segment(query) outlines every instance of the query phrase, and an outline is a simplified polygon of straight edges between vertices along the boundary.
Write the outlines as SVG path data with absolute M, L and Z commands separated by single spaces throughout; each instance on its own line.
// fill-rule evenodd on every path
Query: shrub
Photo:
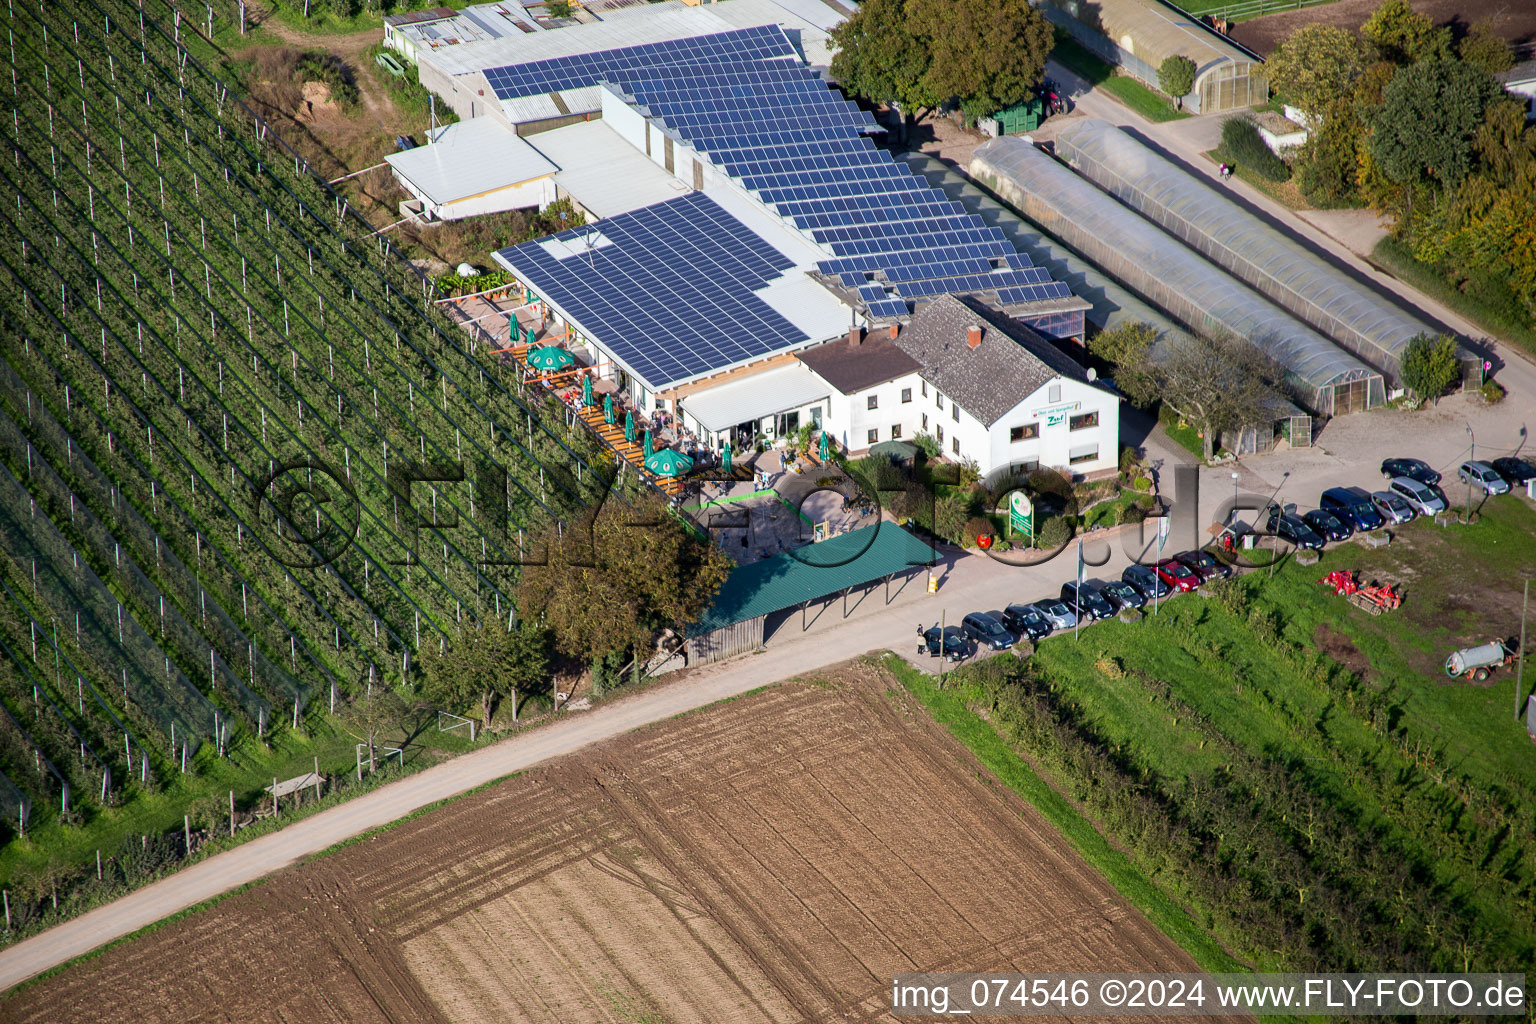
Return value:
M 1222 140 L 1219 152 L 1229 163 L 1249 168 L 1266 179 L 1277 182 L 1286 181 L 1290 176 L 1290 171 L 1286 164 L 1271 150 L 1260 135 L 1257 124 L 1249 117 L 1232 117 L 1222 123 Z
M 1072 528 L 1066 517 L 1057 516 L 1046 520 L 1036 533 L 1036 543 L 1043 550 L 1052 550 L 1063 546 L 1072 538 Z
M 1236 617 L 1243 618 L 1249 614 L 1249 598 L 1248 589 L 1241 578 L 1235 578 L 1214 580 L 1204 585 L 1205 595 L 1219 607 Z
M 1152 486 L 1152 478 L 1146 475 L 1142 475 L 1134 479 L 1131 484 L 1132 488 L 1139 492 L 1146 493 L 1150 493 Z
M 1459 369 L 1455 341 L 1448 336 L 1433 338 L 1425 332 L 1411 338 L 1405 347 L 1400 364 L 1402 382 L 1414 394 L 1425 400 L 1436 399 L 1449 390 L 1458 377 Z
M 933 531 L 942 538 L 953 543 L 961 543 L 968 518 L 966 504 L 953 495 L 947 495 L 934 502 L 933 511 Z
M 1487 404 L 1497 404 L 1503 400 L 1506 394 L 1505 389 L 1495 381 L 1486 381 L 1480 390 L 1483 401 Z
M 927 458 L 932 459 L 939 457 L 942 453 L 942 446 L 934 436 L 920 431 L 913 437 L 912 442 Z
M 1121 524 L 1140 523 L 1146 518 L 1147 510 L 1141 504 L 1132 503 L 1120 508 L 1117 513 L 1117 522 Z
M 976 516 L 967 520 L 964 526 L 963 535 L 965 546 L 970 547 L 978 546 L 978 537 L 986 535 L 995 535 L 995 525 L 986 518 Z
M 956 466 L 956 484 L 963 489 L 973 487 L 980 482 L 981 476 L 979 465 L 975 459 L 970 457 L 965 457 Z
M 1158 69 L 1158 78 L 1159 88 L 1177 102 L 1191 91 L 1198 68 L 1190 58 L 1180 55 L 1172 55 L 1163 60 Z

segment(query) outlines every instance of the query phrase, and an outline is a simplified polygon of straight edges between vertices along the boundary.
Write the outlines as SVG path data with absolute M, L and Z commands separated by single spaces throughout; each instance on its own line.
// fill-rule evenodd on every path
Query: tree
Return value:
M 1043 78 L 1045 61 L 1054 43 L 1054 30 L 1043 14 L 1026 0 L 906 0 L 906 15 L 915 36 L 926 41 L 929 60 L 924 77 L 932 94 L 940 98 L 957 98 L 966 117 L 973 121 L 1030 98 Z
M 1387 86 L 1382 106 L 1375 111 L 1370 122 L 1372 155 L 1386 177 L 1402 187 L 1425 183 L 1440 191 L 1455 187 L 1471 169 L 1472 140 L 1488 108 L 1502 90 L 1483 69 L 1460 61 L 1428 60 L 1400 70 Z
M 1307 114 L 1322 114 L 1335 104 L 1349 96 L 1353 85 L 1363 74 L 1366 64 L 1366 45 L 1359 35 L 1337 26 L 1311 23 L 1298 29 L 1281 42 L 1265 63 L 1265 70 L 1275 91 Z
M 649 648 L 660 629 L 682 630 L 708 607 L 732 568 L 732 563 L 716 546 L 696 539 L 658 496 L 644 496 L 627 503 L 611 499 L 577 523 L 547 530 L 534 550 L 543 554 L 544 563 L 525 565 L 515 593 L 520 615 L 542 622 L 551 632 L 555 649 L 584 663 L 617 650 L 636 653 Z
M 831 64 L 832 76 L 850 93 L 876 103 L 894 103 L 900 105 L 904 118 L 910 119 L 920 110 L 934 106 L 938 100 L 929 87 L 925 76 L 929 66 L 929 54 L 926 42 L 913 35 L 908 26 L 905 0 L 865 0 L 851 17 L 831 31 L 830 36 L 836 48 Z
M 1154 405 L 1160 396 L 1159 385 L 1151 362 L 1153 350 L 1158 340 L 1158 331 L 1150 324 L 1143 322 L 1130 322 L 1102 331 L 1088 341 L 1090 354 L 1111 364 L 1113 368 L 1115 386 L 1135 407 L 1144 408 Z
M 1411 338 L 1404 350 L 1400 363 L 1400 373 L 1403 385 L 1421 400 L 1434 400 L 1444 394 L 1460 376 L 1456 342 L 1449 336 L 1432 337 L 1425 332 Z
M 1318 205 L 1331 207 L 1358 205 L 1360 198 L 1358 182 L 1361 143 L 1365 130 L 1354 103 L 1344 98 L 1317 110 L 1321 117 L 1309 130 L 1307 141 L 1293 153 L 1294 180 L 1301 191 Z
M 1432 59 L 1445 59 L 1451 55 L 1451 31 L 1447 28 L 1437 28 L 1429 17 L 1415 12 L 1406 0 L 1383 0 L 1361 28 L 1362 35 L 1375 46 L 1382 58 L 1401 65 Z
M 1157 364 L 1157 374 L 1164 401 L 1184 419 L 1196 425 L 1202 434 L 1205 459 L 1212 458 L 1217 433 L 1271 421 L 1274 401 L 1283 391 L 1283 371 L 1277 363 L 1247 340 L 1225 333 L 1210 336 L 1187 336 L 1167 343 Z
M 1192 90 L 1198 68 L 1192 60 L 1182 55 L 1172 55 L 1163 60 L 1158 69 L 1159 88 L 1166 94 L 1175 99 L 1182 107 L 1182 98 Z
M 510 698 L 514 723 L 518 718 L 519 691 L 530 690 L 549 682 L 549 634 L 543 627 L 525 620 L 512 626 L 501 620 L 488 620 L 476 626 L 466 625 L 438 653 L 429 652 L 420 659 L 425 678 L 424 693 L 429 699 L 458 711 L 477 702 L 484 727 L 489 727 L 497 704 L 503 699 Z
M 571 5 L 569 0 L 546 0 L 545 7 L 546 14 L 551 18 L 557 19 L 570 17 L 572 13 Z
M 933 532 L 939 536 L 953 543 L 962 543 L 963 533 L 968 516 L 967 504 L 955 494 L 947 494 L 937 498 L 934 503 L 934 513 Z
M 1462 60 L 1480 67 L 1491 75 L 1508 70 L 1514 66 L 1515 61 L 1513 52 L 1508 41 L 1496 33 L 1488 21 L 1479 21 L 1472 26 L 1468 34 L 1460 42 L 1457 52 Z
M 367 746 L 369 771 L 376 769 L 376 750 L 381 735 L 395 727 L 405 715 L 407 708 L 405 703 L 389 684 L 371 678 L 371 673 L 369 678 L 359 682 L 353 696 L 343 707 L 341 716 L 350 734 L 359 742 Z

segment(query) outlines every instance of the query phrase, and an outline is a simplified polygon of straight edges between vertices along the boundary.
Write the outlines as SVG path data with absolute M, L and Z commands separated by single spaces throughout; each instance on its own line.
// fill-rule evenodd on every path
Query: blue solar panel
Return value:
M 998 294 L 999 301 L 1005 305 L 1028 303 L 1049 299 L 1071 297 L 1070 289 L 1063 283 L 1052 281 L 1046 281 L 1020 287 L 999 289 Z
M 870 315 L 876 317 L 895 317 L 906 316 L 909 312 L 909 308 L 906 302 L 898 300 L 887 300 L 870 301 L 867 307 Z
M 865 284 L 858 287 L 858 293 L 860 297 L 866 300 L 878 300 L 886 298 L 886 291 L 884 287 L 878 284 Z

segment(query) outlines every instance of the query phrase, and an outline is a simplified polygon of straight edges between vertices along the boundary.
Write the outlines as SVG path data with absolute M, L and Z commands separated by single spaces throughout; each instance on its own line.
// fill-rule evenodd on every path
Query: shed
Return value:
M 385 156 L 397 179 L 422 205 L 422 214 L 428 219 L 448 220 L 518 208 L 541 207 L 555 198 L 554 178 L 559 168 L 504 124 L 487 116 L 445 126 L 429 137 L 428 145 Z
M 894 523 L 883 522 L 736 568 L 728 577 L 710 609 L 686 631 L 689 664 L 718 660 L 757 649 L 765 641 L 765 622 L 770 615 L 842 595 L 854 589 L 926 569 L 936 562 L 934 547 Z

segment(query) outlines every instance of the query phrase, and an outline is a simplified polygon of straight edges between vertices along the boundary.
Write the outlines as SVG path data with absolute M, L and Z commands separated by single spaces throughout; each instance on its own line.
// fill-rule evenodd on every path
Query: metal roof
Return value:
M 847 589 L 881 580 L 888 576 L 935 563 L 936 553 L 933 547 L 894 523 L 883 522 L 734 569 L 726 580 L 709 611 L 686 631 L 690 637 L 839 593 Z
M 1087 22 L 1087 15 L 1079 13 L 1079 7 L 1091 9 L 1100 32 L 1156 69 L 1168 56 L 1181 55 L 1192 59 L 1201 73 L 1216 65 L 1229 62 L 1258 62 L 1255 58 L 1235 43 L 1222 37 L 1182 10 L 1151 0 L 1096 0 L 1091 6 L 1067 0 L 1049 0 L 1053 5 Z
M 560 168 L 555 177 L 556 184 L 594 217 L 606 218 L 677 197 L 689 191 L 687 186 L 621 137 L 603 119 L 575 124 L 525 137 L 526 141 Z
M 448 125 L 439 130 L 435 141 L 404 152 L 388 154 L 385 158 L 398 173 L 434 202 L 440 205 L 513 186 L 554 174 L 559 169 L 526 141 L 500 122 L 489 117 L 480 117 Z
M 829 396 L 830 386 L 803 366 L 796 363 L 760 373 L 748 378 L 705 391 L 684 399 L 683 404 L 686 413 L 710 431 L 721 431 L 732 426 L 806 405 Z
M 808 63 L 818 66 L 830 66 L 833 49 L 828 33 L 845 19 L 843 14 L 821 0 L 729 0 L 709 5 L 712 14 L 739 28 L 771 23 L 780 25 L 797 45 Z

